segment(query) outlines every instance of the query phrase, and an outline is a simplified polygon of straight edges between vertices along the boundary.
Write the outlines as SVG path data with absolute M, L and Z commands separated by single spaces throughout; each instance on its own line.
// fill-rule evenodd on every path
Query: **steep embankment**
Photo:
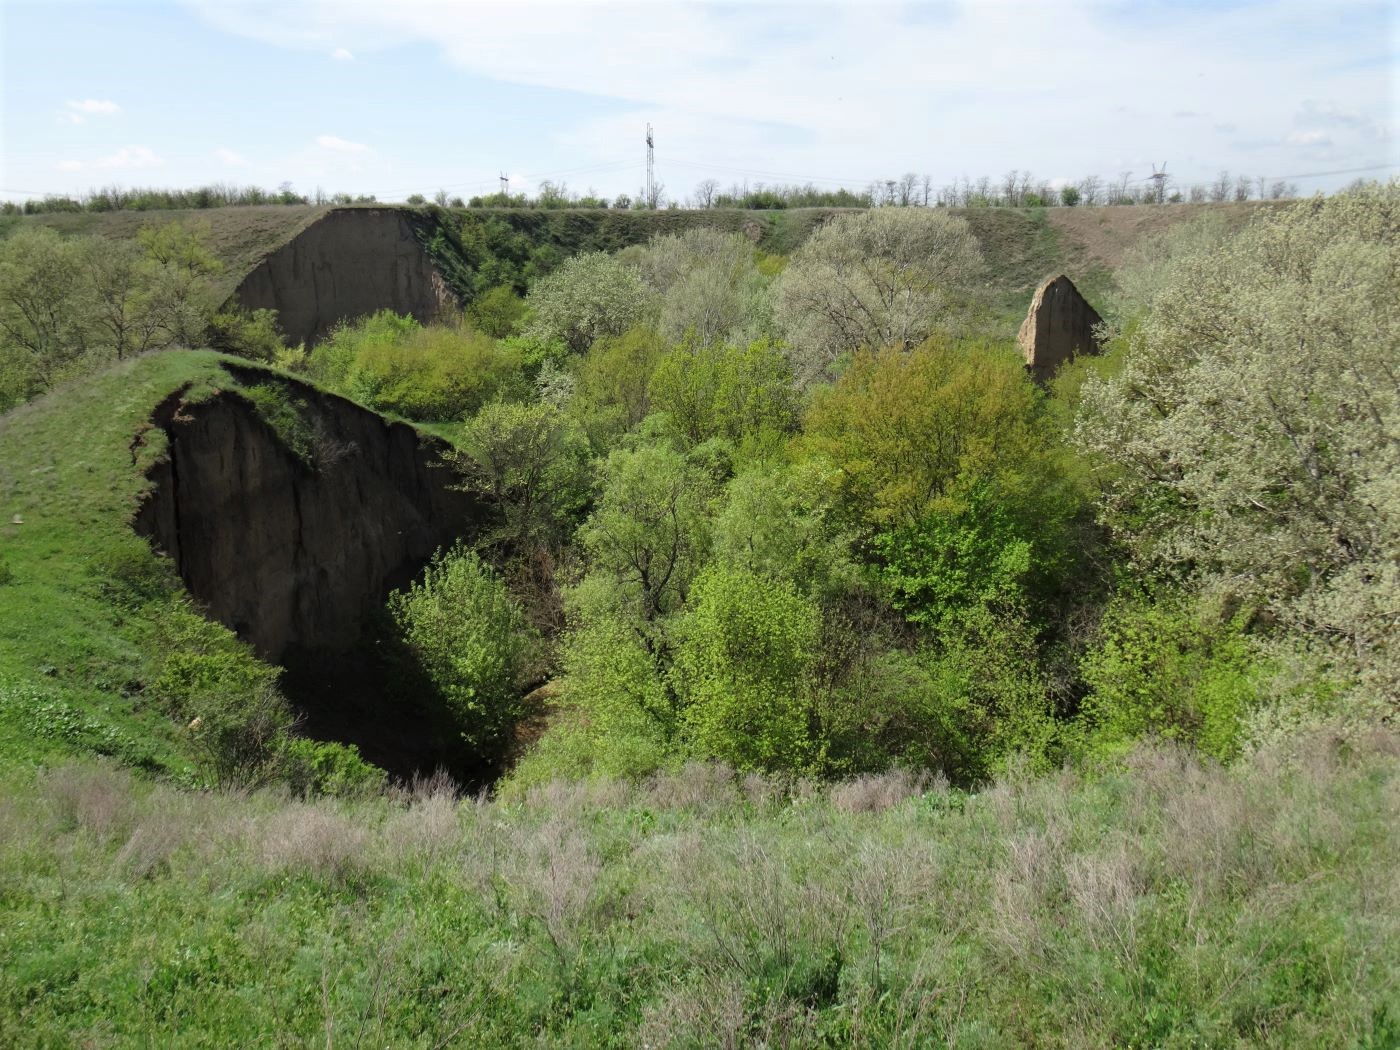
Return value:
M 277 310 L 280 327 L 290 343 L 315 342 L 341 320 L 388 309 L 428 322 L 458 302 L 415 231 L 414 223 L 424 221 L 415 211 L 390 208 L 353 208 L 330 210 L 262 259 L 236 287 L 232 298 L 245 308 Z
M 474 529 L 484 512 L 469 495 L 451 490 L 432 439 L 302 383 L 212 353 L 170 352 L 129 361 L 59 390 L 0 419 L 0 764 L 37 761 L 59 753 L 102 751 L 136 764 L 178 772 L 188 769 L 181 733 L 145 695 L 167 640 L 168 609 L 187 592 L 267 658 L 290 666 L 292 699 L 307 710 L 309 734 L 360 743 L 367 757 L 400 768 L 437 765 L 437 724 L 431 711 L 385 710 L 383 697 L 324 690 L 337 671 L 352 672 L 362 624 L 377 612 L 388 589 L 406 583 L 436 547 Z M 133 525 L 170 554 L 160 558 Z
M 164 449 L 148 474 L 154 485 L 143 501 L 134 526 L 170 556 L 185 586 L 208 610 L 271 662 L 283 663 L 308 653 L 334 657 L 355 647 L 365 618 L 377 611 L 389 589 L 406 584 L 437 548 L 450 543 L 486 514 L 484 508 L 468 494 L 451 488 L 452 476 L 439 462 L 439 443 L 403 423 L 391 422 L 348 401 L 306 385 L 247 368 L 225 366 L 238 386 L 189 403 L 177 392 L 160 404 L 152 419 Z

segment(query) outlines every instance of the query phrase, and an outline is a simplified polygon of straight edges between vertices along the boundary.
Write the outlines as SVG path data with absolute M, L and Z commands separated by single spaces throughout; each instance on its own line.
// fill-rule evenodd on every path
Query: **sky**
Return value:
M 1219 170 L 1295 181 L 1302 192 L 1334 189 L 1358 177 L 1400 176 L 1400 5 L 1393 0 L 1124 0 L 946 0 L 830 3 L 758 0 L 740 4 L 515 0 L 185 0 L 85 3 L 0 0 L 0 196 L 7 200 L 107 186 L 191 186 L 217 182 L 374 195 L 384 201 L 443 189 L 463 197 L 495 191 L 504 172 L 513 192 L 533 192 L 545 177 L 579 192 L 636 194 L 645 179 L 645 126 L 654 124 L 657 178 L 669 196 L 683 199 L 702 178 L 741 184 L 807 182 L 832 190 L 915 172 L 939 184 L 1019 169 L 1059 185 L 1089 175 L 1147 177 L 1164 162 L 1178 185 L 1210 181 Z

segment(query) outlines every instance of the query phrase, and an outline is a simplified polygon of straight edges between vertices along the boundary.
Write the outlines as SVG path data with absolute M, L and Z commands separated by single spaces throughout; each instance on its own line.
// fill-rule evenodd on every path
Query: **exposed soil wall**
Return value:
M 369 759 L 403 776 L 444 766 L 468 776 L 459 742 L 441 711 L 385 676 L 373 624 L 389 592 L 413 579 L 436 549 L 473 534 L 488 521 L 490 511 L 472 495 L 449 488 L 454 476 L 438 463 L 440 445 L 406 425 L 390 422 L 349 402 L 293 382 L 250 371 L 245 382 L 278 388 L 299 421 L 292 435 L 269 423 L 245 394 L 231 390 L 192 405 L 175 393 L 160 406 L 152 423 L 165 431 L 169 450 L 149 474 L 154 485 L 139 511 L 134 526 L 171 557 L 188 591 L 217 619 L 252 644 L 262 658 L 287 668 L 286 690 L 305 717 L 304 733 L 357 744 Z
M 338 322 L 387 309 L 428 322 L 457 301 L 416 236 L 405 211 L 391 208 L 354 208 L 331 211 L 265 257 L 239 284 L 232 299 L 248 309 L 274 309 L 289 343 L 315 343 Z

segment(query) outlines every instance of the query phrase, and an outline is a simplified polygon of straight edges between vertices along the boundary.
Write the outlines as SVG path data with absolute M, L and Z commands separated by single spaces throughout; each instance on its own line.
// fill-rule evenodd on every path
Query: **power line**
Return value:
M 1400 167 L 1400 163 L 1389 163 L 1357 168 L 1320 172 L 1286 175 L 1265 175 L 1265 179 L 1298 179 L 1362 173 L 1373 171 L 1385 170 Z

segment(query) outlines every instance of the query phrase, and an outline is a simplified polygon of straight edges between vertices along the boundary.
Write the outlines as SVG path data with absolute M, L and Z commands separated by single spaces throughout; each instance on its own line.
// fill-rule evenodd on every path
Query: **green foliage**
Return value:
M 1078 430 L 1080 446 L 1104 465 L 1101 517 L 1129 550 L 1138 573 L 1166 578 L 1221 602 L 1263 607 L 1280 633 L 1324 653 L 1342 676 L 1356 680 L 1355 698 L 1360 705 L 1392 704 L 1400 686 L 1400 582 L 1393 553 L 1400 548 L 1400 506 L 1394 481 L 1400 470 L 1400 393 L 1394 381 L 1394 348 L 1400 340 L 1400 311 L 1394 291 L 1400 250 L 1400 185 L 1391 183 L 1259 214 L 1244 232 L 1221 246 L 1211 230 L 1200 231 L 1152 277 L 1134 284 L 1148 300 L 1119 373 L 1085 386 Z
M 408 317 L 382 311 L 349 325 L 341 325 L 311 351 L 307 370 L 313 378 L 376 410 L 393 412 L 418 421 L 458 420 L 499 396 L 523 396 L 527 389 L 521 357 L 512 347 L 463 325 L 422 325 Z
M 335 742 L 317 741 L 302 737 L 291 737 L 285 741 L 278 756 L 280 778 L 300 797 L 366 798 L 380 793 L 387 784 L 385 771 L 363 760 L 356 747 Z
M 713 526 L 713 560 L 717 563 L 792 581 L 805 593 L 821 597 L 832 597 L 856 587 L 861 573 L 850 554 L 848 538 L 833 526 L 827 495 L 826 479 L 806 465 L 796 468 L 757 466 L 741 472 L 729 483 Z
M 526 307 L 524 301 L 511 285 L 503 285 L 490 289 L 474 299 L 467 313 L 467 318 L 476 329 L 494 338 L 503 339 L 515 333 L 526 314 Z
M 738 446 L 747 442 L 755 449 L 776 448 L 796 426 L 799 405 L 790 367 L 780 348 L 764 339 L 742 348 L 720 345 L 683 345 L 660 359 L 651 379 L 649 390 L 652 408 L 667 414 L 676 431 L 691 446 L 715 438 L 722 438 Z
M 290 709 L 277 689 L 278 670 L 261 662 L 225 628 L 202 617 L 184 601 L 177 599 L 155 626 L 147 648 L 153 655 L 145 694 L 170 716 L 185 724 L 191 747 L 209 779 L 219 787 L 257 785 L 275 776 L 277 756 L 294 721 Z
M 589 479 L 585 446 L 571 422 L 557 406 L 543 401 L 523 404 L 497 401 L 487 405 L 464 425 L 457 445 L 448 455 L 467 489 L 486 494 L 504 521 L 493 539 L 518 552 L 535 543 L 553 547 L 565 541 L 587 500 Z
M 637 271 L 614 256 L 601 253 L 573 256 L 555 270 L 532 285 L 527 300 L 532 315 L 525 334 L 538 341 L 560 340 L 572 353 L 581 353 L 598 339 L 623 334 L 644 319 L 652 308 L 651 296 Z
M 650 385 L 653 373 L 666 351 L 665 343 L 655 331 L 647 327 L 636 327 L 619 336 L 600 339 L 577 361 L 575 390 L 570 412 L 580 420 L 597 450 L 609 447 L 625 432 L 635 427 L 651 413 Z
M 278 325 L 276 312 L 268 309 L 249 310 L 237 308 L 218 312 L 210 320 L 209 344 L 212 348 L 265 363 L 277 363 L 288 350 Z
M 533 766 L 511 774 L 522 781 L 594 774 L 637 778 L 663 767 L 679 752 L 679 714 L 676 698 L 647 638 L 612 607 L 618 598 L 609 592 L 615 583 L 594 575 L 570 595 L 571 622 L 562 647 L 562 668 L 566 685 L 559 720 L 550 726 L 537 751 L 525 760 Z
M 533 641 L 521 610 L 495 572 L 474 553 L 458 548 L 436 554 L 420 580 L 390 596 L 388 606 L 402 641 L 414 658 L 426 679 L 452 713 L 455 728 L 465 743 L 487 762 L 499 758 L 520 715 L 520 673 Z
M 141 227 L 135 240 L 108 241 L 94 237 L 64 238 L 46 227 L 26 227 L 0 243 L 0 407 L 20 403 L 63 380 L 139 353 L 177 345 L 193 347 L 204 344 L 211 320 L 207 304 L 209 283 L 223 268 L 206 246 L 207 229 L 171 223 Z M 260 352 L 273 319 L 265 317 L 243 322 L 243 333 L 230 317 L 222 321 L 231 345 Z
M 275 431 L 280 442 L 307 465 L 313 465 L 315 452 L 315 434 L 305 418 L 305 403 L 291 396 L 285 387 L 275 382 L 248 384 L 240 392 L 253 403 L 260 418 Z
M 813 399 L 802 444 L 803 453 L 829 465 L 838 507 L 883 567 L 896 604 L 915 622 L 946 628 L 966 612 L 981 607 L 1007 608 L 1050 601 L 1074 561 L 1066 539 L 1081 502 L 1052 429 L 1043 419 L 1033 387 L 1011 355 L 986 346 L 930 341 L 908 354 L 895 350 L 858 354 L 839 382 Z
M 809 676 L 817 656 L 819 610 L 790 583 L 739 569 L 712 565 L 695 580 L 693 597 L 677 629 L 680 639 L 674 663 L 683 699 L 686 736 L 695 755 L 722 760 L 740 769 L 798 772 L 816 767 L 821 760 L 819 730 L 814 723 Z
M 1211 624 L 1205 613 L 1181 597 L 1168 595 L 1151 602 L 1144 597 L 1120 597 L 1110 605 L 1101 624 L 1098 644 L 1086 654 L 1082 674 L 1090 692 L 1081 706 L 1081 721 L 1091 749 L 1102 754 L 1125 750 L 1143 736 L 1154 735 L 1182 742 L 1222 760 L 1235 757 L 1240 749 L 1247 714 L 1261 698 L 1262 686 L 1271 669 L 1244 635 L 1240 621 Z
M 601 491 L 594 511 L 581 530 L 580 537 L 593 569 L 617 579 L 630 614 L 647 623 L 681 608 L 709 544 L 707 513 L 710 484 L 704 474 L 678 453 L 662 445 L 644 445 L 634 450 L 616 449 L 601 466 Z

